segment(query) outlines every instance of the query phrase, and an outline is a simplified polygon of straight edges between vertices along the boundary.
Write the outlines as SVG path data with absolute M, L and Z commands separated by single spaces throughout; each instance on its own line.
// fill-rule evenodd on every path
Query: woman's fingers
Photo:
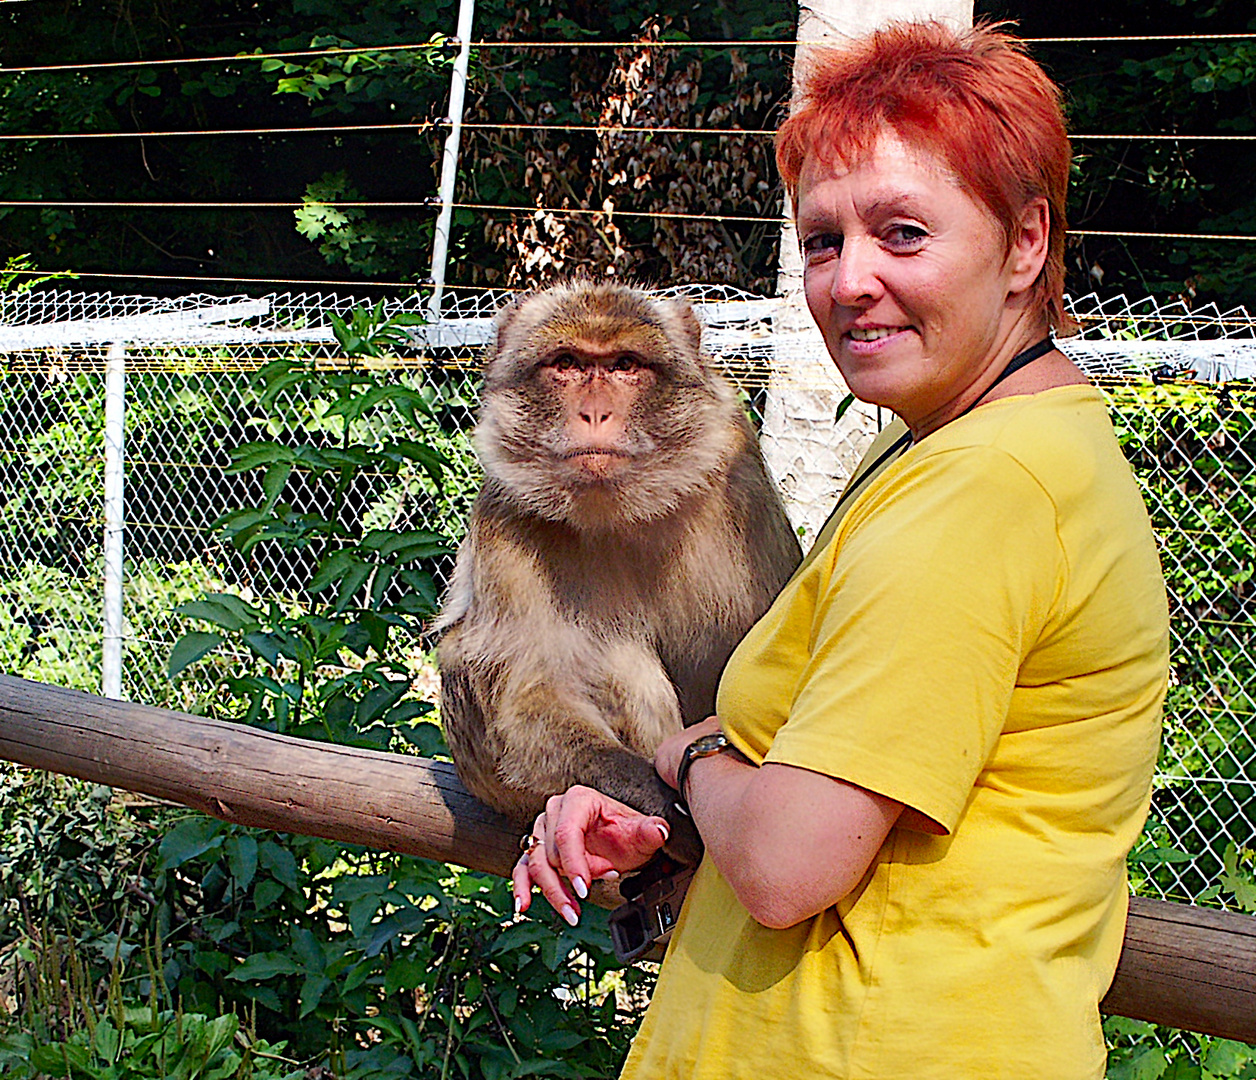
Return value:
M 511 873 L 516 911 L 523 912 L 530 907 L 532 886 L 538 888 L 549 903 L 573 927 L 578 922 L 579 908 L 578 903 L 564 885 L 558 869 L 550 860 L 549 853 L 552 843 L 547 844 L 545 839 L 549 832 L 547 814 L 543 812 L 537 817 L 532 830 L 532 836 L 537 842 L 520 859 Z
M 532 884 L 529 869 L 530 853 L 524 853 L 516 863 L 511 873 L 515 913 L 519 914 L 528 910 L 531 903 Z
M 532 834 L 537 842 L 517 863 L 511 875 L 517 912 L 527 911 L 531 901 L 531 887 L 535 885 L 559 914 L 571 925 L 577 925 L 581 900 L 587 898 L 592 881 L 611 878 L 643 866 L 664 844 L 668 835 L 665 819 L 647 816 L 591 788 L 577 786 L 560 795 L 552 796 L 534 824 Z

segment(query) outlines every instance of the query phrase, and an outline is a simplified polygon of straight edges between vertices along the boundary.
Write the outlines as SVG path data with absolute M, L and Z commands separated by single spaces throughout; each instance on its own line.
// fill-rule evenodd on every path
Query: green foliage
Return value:
M 102 601 L 101 577 L 94 566 L 82 577 L 29 559 L 0 578 L 0 671 L 20 677 L 94 693 L 100 689 L 102 653 L 99 636 L 78 628 L 91 626 L 99 620 Z M 125 588 L 127 616 L 124 627 L 125 663 L 130 675 L 141 684 L 159 688 L 165 683 L 161 656 L 154 654 L 151 639 L 163 637 L 172 608 L 201 594 L 215 578 L 199 563 L 163 564 L 150 560 L 127 564 Z M 155 693 L 150 703 L 175 708 L 195 708 L 194 696 L 172 690 L 166 695 Z
M 171 678 L 225 644 L 254 658 L 253 670 L 222 678 L 233 699 L 248 703 L 241 720 L 286 733 L 375 748 L 387 748 L 396 736 L 431 740 L 413 729 L 413 721 L 430 710 L 429 704 L 409 698 L 409 671 L 394 655 L 393 636 L 403 636 L 402 649 L 419 640 L 425 620 L 435 612 L 436 587 L 424 563 L 453 551 L 449 541 L 428 529 L 370 527 L 347 499 L 360 475 L 393 481 L 404 468 L 421 471 L 438 488 L 451 461 L 420 438 L 433 411 L 426 396 L 399 383 L 387 383 L 353 364 L 343 370 L 322 371 L 314 364 L 285 358 L 264 366 L 256 380 L 260 408 L 271 411 L 281 397 L 305 415 L 298 431 L 317 417 L 315 438 L 295 445 L 270 440 L 247 443 L 232 450 L 230 472 L 261 472 L 262 503 L 225 514 L 216 524 L 234 548 L 247 557 L 269 549 L 308 556 L 313 571 L 304 585 L 306 598 L 255 605 L 238 596 L 217 592 L 178 607 L 179 613 L 211 627 L 182 636 L 171 654 L 168 671 Z M 383 349 L 399 344 L 411 317 L 383 319 L 382 304 L 370 313 L 357 308 L 347 320 L 335 319 L 335 332 L 349 357 L 378 357 Z M 322 510 L 312 510 L 283 499 L 296 479 L 328 495 Z M 325 435 L 338 430 L 340 438 L 333 443 Z
M 273 1046 L 264 1040 L 244 1041 L 243 1049 L 236 1049 L 235 1041 L 241 1030 L 234 1013 L 211 1017 L 168 1010 L 158 1013 L 144 1007 L 124 1007 L 121 1024 L 108 1015 L 94 1025 L 94 1030 L 82 1029 L 63 1041 L 31 1047 L 29 1059 L 33 1072 L 17 1070 L 8 1074 L 14 1079 L 41 1074 L 73 1080 L 301 1080 L 308 1075 L 304 1069 L 294 1069 L 279 1056 L 284 1044 Z
M 1033 52 L 1065 89 L 1071 131 L 1088 135 L 1159 136 L 1150 140 L 1090 138 L 1075 141 L 1075 167 L 1067 218 L 1074 229 L 1256 236 L 1256 142 L 1204 142 L 1189 137 L 1253 133 L 1252 95 L 1256 87 L 1256 42 L 1240 38 L 1227 40 L 1207 35 L 1238 35 L 1253 29 L 1251 5 L 1243 0 L 1153 0 L 1096 6 L 1087 12 L 1086 35 L 1128 38 L 1094 46 L 1065 41 L 1033 45 Z M 1070 292 L 1179 294 L 1189 301 L 1256 307 L 1256 241 L 1235 240 L 1198 242 L 1092 235 L 1073 239 L 1067 257 Z M 1017 32 L 1027 37 L 1073 37 L 1080 33 L 1075 11 L 1065 6 L 1030 3 L 1026 0 L 979 0 L 976 13 L 1019 18 Z M 1127 40 L 1162 34 L 1169 40 Z
M 1223 838 L 1256 825 L 1232 781 L 1256 781 L 1256 734 L 1245 720 L 1256 712 L 1256 627 L 1249 616 L 1256 548 L 1249 524 L 1256 515 L 1256 478 L 1241 463 L 1256 460 L 1256 410 L 1249 391 L 1190 383 L 1128 384 L 1106 388 L 1117 433 L 1147 496 L 1171 599 L 1173 672 L 1167 700 L 1159 785 L 1153 797 L 1153 821 L 1162 820 L 1190 861 L 1176 868 L 1168 861 L 1158 869 L 1143 866 L 1165 893 L 1188 901 L 1209 897 L 1223 870 Z
M 0 777 L 0 985 L 15 986 L 18 1012 L 0 1023 L 0 1072 L 20 1078 L 69 1072 L 75 1077 L 274 1077 L 317 1074 L 331 1078 L 609 1076 L 617 1070 L 632 1032 L 629 996 L 644 974 L 614 970 L 603 912 L 590 911 L 579 928 L 515 917 L 508 882 L 452 867 L 305 837 L 276 835 L 129 799 L 74 781 L 9 767 Z M 431 560 L 448 557 L 453 540 L 424 527 L 420 513 L 447 526 L 458 519 L 449 510 L 474 482 L 465 435 L 440 423 L 468 405 L 468 380 L 458 376 L 423 392 L 371 365 L 404 342 L 408 320 L 387 320 L 379 308 L 348 312 L 335 328 L 348 362 L 320 367 L 293 357 L 263 369 L 255 383 L 257 434 L 233 449 L 231 470 L 255 480 L 256 502 L 224 513 L 218 525 L 231 550 L 253 570 L 251 588 L 229 591 L 191 565 L 168 588 L 149 591 L 192 623 L 169 656 L 173 692 L 210 713 L 324 741 L 430 754 L 445 752 L 439 728 L 426 718 L 431 706 L 411 687 L 423 622 L 434 607 Z M 34 566 L 0 593 L 0 603 L 80 603 L 91 610 L 96 597 Z M 158 408 L 155 392 L 139 413 L 156 433 L 185 402 Z M 0 646 L 19 658 L 32 640 L 15 631 Z
M 1171 602 L 1173 671 L 1167 699 L 1159 775 L 1147 829 L 1130 857 L 1130 880 L 1135 892 L 1199 903 L 1222 903 L 1240 910 L 1256 910 L 1253 852 L 1228 841 L 1226 836 L 1254 834 L 1253 808 L 1238 795 L 1256 776 L 1252 688 L 1256 683 L 1256 629 L 1248 613 L 1253 591 L 1253 539 L 1249 525 L 1256 513 L 1256 480 L 1244 463 L 1256 459 L 1256 402 L 1247 388 L 1180 383 L 1105 386 L 1117 434 L 1146 495 L 1161 552 Z M 1108 1080 L 1249 1080 L 1256 1077 L 1256 1048 L 1229 1041 L 1174 1031 L 1114 1016 L 1103 1025 L 1109 1046 Z
M 487 1080 L 528 1075 L 603 1076 L 615 1072 L 632 1029 L 617 1013 L 616 989 L 632 988 L 640 972 L 613 973 L 604 914 L 592 910 L 580 926 L 516 919 L 508 882 L 446 866 L 302 837 L 276 836 L 194 815 L 164 825 L 156 848 L 137 862 L 132 890 L 151 898 L 150 907 L 116 938 L 134 955 L 136 934 L 161 942 L 161 963 L 123 988 L 208 1017 L 253 1016 L 258 1038 L 284 1042 L 301 1063 L 323 1062 L 335 1077 L 459 1076 Z M 404 654 L 414 649 L 435 597 L 426 562 L 450 551 L 450 542 L 428 530 L 380 524 L 380 505 L 396 510 L 394 501 L 351 497 L 364 474 L 376 482 L 441 485 L 453 464 L 426 440 L 438 437 L 434 419 L 459 391 L 422 395 L 359 366 L 399 342 L 405 326 L 377 311 L 352 311 L 336 328 L 350 365 L 326 370 L 295 361 L 272 363 L 256 379 L 259 407 L 289 412 L 283 429 L 307 432 L 304 443 L 252 442 L 233 450 L 233 470 L 261 474 L 262 501 L 221 518 L 221 531 L 243 556 L 309 555 L 306 587 L 282 603 L 214 591 L 179 606 L 182 614 L 208 628 L 185 633 L 172 652 L 169 671 L 182 683 L 202 673 L 216 683 L 207 707 L 274 730 L 345 744 L 441 753 L 444 745 L 436 725 L 421 720 L 431 706 L 413 695 Z M 316 512 L 286 500 L 298 483 L 327 495 Z M 235 660 L 223 674 L 206 667 L 209 658 L 229 650 Z
M 1104 1031 L 1110 1046 L 1107 1080 L 1256 1080 L 1256 1048 L 1238 1042 L 1198 1034 L 1182 1033 L 1165 1038 L 1168 1033 L 1148 1023 L 1121 1017 L 1110 1017 L 1104 1023 Z

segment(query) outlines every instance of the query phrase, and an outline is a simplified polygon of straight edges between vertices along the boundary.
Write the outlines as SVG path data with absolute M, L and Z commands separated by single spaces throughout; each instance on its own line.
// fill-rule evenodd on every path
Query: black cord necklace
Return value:
M 978 405 L 992 389 L 1004 380 L 1030 363 L 1043 356 L 1054 348 L 1054 340 L 1048 336 L 1016 354 L 984 392 L 958 415 L 965 415 Z M 883 452 L 864 473 L 864 478 L 871 476 L 889 459 L 899 454 L 913 442 L 913 435 L 909 430 Z M 862 478 L 859 483 L 849 486 L 842 494 L 830 515 L 830 519 L 848 498 L 852 496 L 864 486 Z
M 1048 336 L 1025 349 L 1014 356 L 987 389 L 959 415 L 965 415 L 978 405 L 994 387 L 1016 372 L 1052 350 L 1055 346 L 1052 338 Z

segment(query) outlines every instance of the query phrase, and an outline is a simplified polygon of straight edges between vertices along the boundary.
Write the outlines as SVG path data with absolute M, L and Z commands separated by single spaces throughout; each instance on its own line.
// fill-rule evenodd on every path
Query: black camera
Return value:
M 611 913 L 609 923 L 613 949 L 619 961 L 625 964 L 644 957 L 654 948 L 666 943 L 677 920 L 686 891 L 694 873 L 694 868 L 681 868 L 674 864 L 664 867 L 662 873 L 643 873 L 624 880 L 620 887 L 621 894 L 632 898 Z

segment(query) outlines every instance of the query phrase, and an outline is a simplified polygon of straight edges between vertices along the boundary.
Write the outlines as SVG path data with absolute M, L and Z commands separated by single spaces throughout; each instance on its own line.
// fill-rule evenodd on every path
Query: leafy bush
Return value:
M 21 1006 L 0 1043 L 0 1059 L 28 1071 L 69 1065 L 76 1077 L 153 1076 L 160 1060 L 186 1063 L 187 1076 L 282 1076 L 286 1067 L 321 1068 L 337 1078 L 432 1076 L 493 1080 L 522 1076 L 611 1076 L 626 1051 L 644 972 L 616 970 L 603 913 L 592 909 L 574 930 L 556 918 L 517 918 L 507 881 L 445 865 L 308 838 L 267 833 L 163 807 L 145 806 L 124 814 L 116 801 L 68 780 L 14 771 L 0 793 L 0 823 L 19 830 L 0 873 L 0 930 L 17 945 L 7 956 Z M 432 444 L 452 445 L 437 423 L 442 396 L 387 382 L 360 363 L 329 371 L 289 359 L 262 369 L 256 387 L 263 408 L 289 410 L 283 430 L 306 433 L 305 442 L 253 441 L 233 451 L 233 470 L 259 472 L 261 502 L 223 515 L 221 534 L 258 568 L 248 596 L 214 590 L 178 605 L 197 624 L 175 646 L 168 666 L 177 686 L 210 713 L 313 739 L 408 752 L 444 753 L 443 739 L 411 681 L 423 627 L 436 602 L 429 564 L 452 550 L 452 541 L 397 512 L 396 486 L 422 482 L 440 489 L 454 460 Z M 368 358 L 401 330 L 366 311 L 336 326 L 346 353 Z M 303 567 L 306 587 L 264 600 L 267 583 L 288 586 Z M 75 986 L 72 1003 L 38 989 Z M 120 1052 L 131 1072 L 116 1071 Z

